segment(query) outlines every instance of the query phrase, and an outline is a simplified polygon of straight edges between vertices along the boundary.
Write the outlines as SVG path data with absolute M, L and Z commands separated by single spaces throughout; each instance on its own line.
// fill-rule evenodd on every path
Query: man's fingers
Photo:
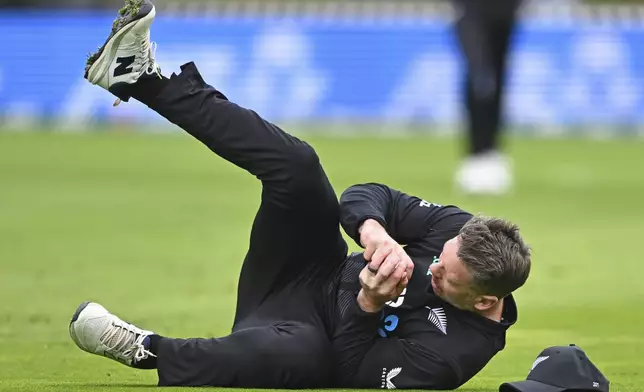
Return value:
M 393 248 L 391 247 L 384 247 L 380 246 L 374 253 L 369 263 L 370 270 L 377 270 L 381 267 L 383 262 L 388 256 L 392 252 Z
M 372 264 L 370 262 L 362 271 L 368 273 L 363 275 L 362 276 L 365 283 L 371 290 L 376 290 L 380 293 L 386 292 L 391 290 L 381 290 L 380 287 L 385 281 L 387 281 L 396 270 L 400 270 L 399 274 L 397 277 L 398 280 L 402 279 L 402 275 L 406 273 L 406 268 L 407 264 L 402 261 L 394 254 L 390 253 L 381 264 L 379 269 L 375 270 L 372 268 Z
M 386 280 L 391 274 L 396 267 L 398 263 L 397 258 L 393 254 L 389 254 L 380 266 L 378 273 L 382 279 L 382 281 Z
M 360 274 L 360 281 L 362 288 L 367 295 L 383 303 L 397 298 L 407 286 L 414 270 L 414 266 L 413 262 L 402 247 L 394 242 L 384 241 L 372 246 L 367 246 L 363 255 L 368 264 L 363 269 Z
M 402 262 L 401 258 L 394 252 L 393 252 L 388 255 L 380 266 L 378 273 L 379 278 L 380 276 L 380 281 L 385 281 L 394 271 L 401 263 L 404 268 L 406 264 Z
M 405 263 L 406 263 L 406 267 L 405 271 L 408 279 L 411 279 L 411 277 L 413 274 L 414 268 L 414 264 L 410 257 L 409 256 L 406 256 L 405 260 L 402 261 Z
M 407 286 L 409 282 L 410 276 L 406 268 L 402 262 L 401 264 L 401 269 L 404 271 L 401 273 L 401 277 L 396 285 L 394 290 L 393 297 L 396 298 L 400 296 L 402 292 Z
M 394 300 L 400 296 L 403 290 L 407 287 L 409 280 L 406 263 L 400 262 L 395 265 L 393 270 L 388 277 L 384 277 L 382 267 L 376 275 L 369 271 L 369 266 L 367 266 L 360 272 L 360 282 L 363 289 L 373 298 L 379 298 L 382 303 Z
M 366 289 L 371 289 L 371 282 L 372 282 L 374 278 L 374 274 L 368 270 L 368 265 L 360 272 L 359 277 L 359 279 L 362 287 Z
M 371 261 L 372 258 L 374 253 L 377 249 L 377 247 L 375 246 L 369 246 L 365 248 L 363 255 L 363 256 L 366 261 Z
M 403 275 L 405 272 L 406 265 L 402 263 L 398 263 L 393 270 L 389 276 L 383 281 L 378 290 L 382 295 L 387 295 L 395 291 L 397 287 L 402 281 Z
M 392 295 L 393 298 L 397 298 L 400 296 L 407 286 L 407 284 L 402 282 L 398 285 L 397 284 L 395 291 Z

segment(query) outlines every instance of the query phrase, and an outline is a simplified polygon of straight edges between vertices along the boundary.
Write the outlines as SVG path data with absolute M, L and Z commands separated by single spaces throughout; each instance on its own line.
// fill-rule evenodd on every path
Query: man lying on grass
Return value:
M 89 82 L 104 88 L 124 102 L 133 97 L 189 133 L 217 155 L 257 177 L 262 183 L 261 204 L 252 227 L 249 248 L 239 276 L 236 311 L 231 334 L 217 338 L 175 339 L 126 323 L 97 303 L 84 302 L 75 312 L 69 327 L 72 339 L 81 349 L 141 369 L 157 369 L 159 385 L 273 388 L 410 388 L 443 389 L 457 388 L 479 372 L 505 344 L 505 332 L 518 318 L 512 292 L 524 284 L 530 271 L 530 251 L 515 225 L 500 219 L 475 217 L 457 207 L 437 205 L 380 184 L 370 183 L 352 186 L 338 200 L 313 148 L 260 117 L 257 113 L 230 102 L 222 93 L 205 83 L 193 62 L 184 65 L 180 74 L 166 78 L 155 61 L 149 36 L 156 9 L 148 0 L 127 0 L 104 47 L 89 58 L 85 75 Z M 364 248 L 364 252 L 349 254 L 341 228 Z

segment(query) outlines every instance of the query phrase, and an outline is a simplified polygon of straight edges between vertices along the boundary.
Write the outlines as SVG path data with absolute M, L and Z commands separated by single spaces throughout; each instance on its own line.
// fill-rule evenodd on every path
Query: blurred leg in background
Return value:
M 512 187 L 513 177 L 511 163 L 502 151 L 503 111 L 503 99 L 506 81 L 506 60 L 510 46 L 521 0 L 453 0 L 456 10 L 455 30 L 466 67 L 464 93 L 463 98 L 467 113 L 467 143 L 465 157 L 456 175 L 456 184 L 460 190 L 466 193 L 489 194 L 501 194 L 506 192 Z

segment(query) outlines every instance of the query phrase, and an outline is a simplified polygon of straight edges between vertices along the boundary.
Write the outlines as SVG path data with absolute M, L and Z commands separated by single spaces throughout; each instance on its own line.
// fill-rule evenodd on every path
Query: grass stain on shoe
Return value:
M 118 12 L 119 16 L 112 22 L 112 29 L 110 34 L 106 41 L 102 46 L 98 47 L 96 51 L 87 55 L 86 65 L 84 70 L 86 78 L 91 67 L 98 59 L 107 43 L 122 27 L 131 22 L 133 17 L 139 13 L 144 0 L 126 0 L 125 4 Z

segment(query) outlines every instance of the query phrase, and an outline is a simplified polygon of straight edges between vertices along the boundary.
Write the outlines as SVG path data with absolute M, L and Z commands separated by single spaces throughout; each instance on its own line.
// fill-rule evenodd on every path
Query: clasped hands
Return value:
M 358 304 L 363 311 L 371 313 L 380 311 L 387 302 L 395 300 L 407 286 L 413 272 L 414 264 L 401 245 L 394 241 L 378 221 L 367 218 L 360 228 L 360 241 L 365 250 L 364 255 L 367 264 L 359 276 L 361 287 L 357 299 Z

